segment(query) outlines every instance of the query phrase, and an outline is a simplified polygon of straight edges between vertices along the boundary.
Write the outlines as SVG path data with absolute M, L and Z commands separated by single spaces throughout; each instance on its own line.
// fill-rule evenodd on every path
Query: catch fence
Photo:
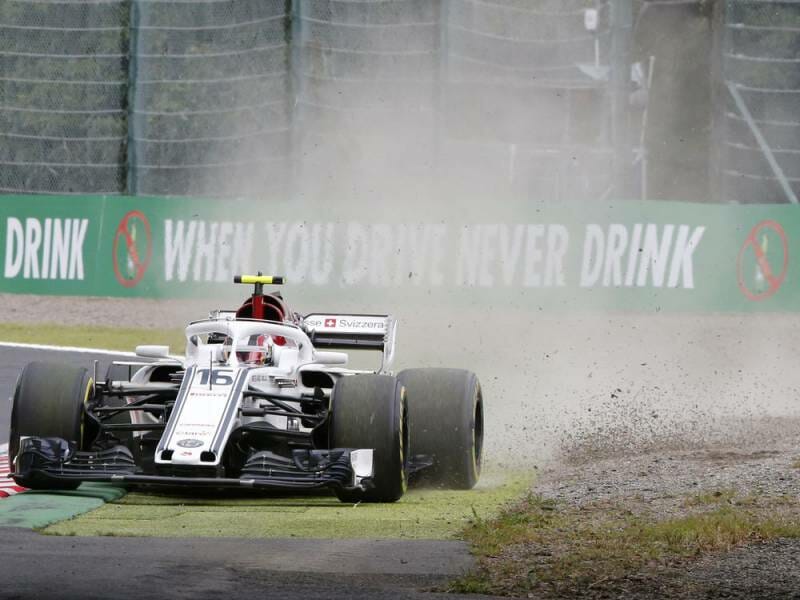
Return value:
M 508 200 L 598 200 L 612 195 L 647 198 L 648 145 L 661 143 L 646 136 L 653 60 L 632 64 L 632 24 L 647 5 L 707 5 L 708 1 L 614 0 L 0 0 L 0 193 L 106 194 L 328 198 L 385 198 L 384 190 L 400 190 L 407 199 L 440 189 L 448 196 L 502 197 Z M 730 202 L 796 202 L 800 185 L 800 0 L 725 0 L 718 3 L 716 60 L 719 85 L 713 131 L 715 199 Z
M 375 194 L 376 186 L 413 190 L 439 180 L 458 183 L 463 193 L 489 192 L 522 197 L 578 197 L 610 186 L 613 131 L 608 127 L 611 38 L 609 0 L 233 0 L 1 0 L 0 9 L 2 80 L 0 87 L 1 184 L 3 192 L 240 196 L 285 196 L 290 188 L 307 196 Z M 586 9 L 596 11 L 596 24 L 587 30 Z
M 261 194 L 287 189 L 290 149 L 289 22 L 285 0 L 135 0 L 132 4 L 129 153 L 128 190 L 131 194 L 194 195 L 224 196 Z
M 296 0 L 293 4 L 293 65 L 296 99 L 296 119 L 295 138 L 298 151 L 297 190 L 305 196 L 329 197 L 344 194 L 350 198 L 383 196 L 382 190 L 403 188 L 409 190 L 423 181 L 429 181 L 434 159 L 440 38 L 441 0 L 348 0 Z
M 561 0 L 496 2 L 485 0 L 456 0 L 446 4 L 445 15 L 443 65 L 445 93 L 442 109 L 445 133 L 443 159 L 452 178 L 473 189 L 488 186 L 482 193 L 503 189 L 509 197 L 562 199 L 584 199 L 601 196 L 610 189 L 613 172 L 613 142 L 610 88 L 613 72 L 611 1 Z M 492 177 L 485 177 L 486 166 L 490 164 Z
M 128 3 L 124 0 L 96 0 L 89 2 L 74 0 L 1 0 L 0 5 L 0 193 L 117 194 L 123 192 L 126 170 L 128 51 Z
M 722 52 L 723 113 L 718 119 L 723 147 L 719 160 L 720 193 L 724 201 L 739 203 L 797 203 L 800 192 L 800 0 L 726 0 Z

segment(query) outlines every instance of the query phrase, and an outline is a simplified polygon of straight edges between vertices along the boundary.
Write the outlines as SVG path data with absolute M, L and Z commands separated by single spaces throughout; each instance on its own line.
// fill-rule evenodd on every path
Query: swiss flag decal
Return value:
M 337 326 L 337 319 L 333 318 L 327 318 L 329 319 L 325 319 L 324 325 L 325 327 L 334 328 Z

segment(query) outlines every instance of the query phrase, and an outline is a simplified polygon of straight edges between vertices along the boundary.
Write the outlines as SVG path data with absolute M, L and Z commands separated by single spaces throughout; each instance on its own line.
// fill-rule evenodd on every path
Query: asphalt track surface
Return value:
M 470 560 L 465 548 L 454 553 L 453 542 L 342 540 L 265 540 L 209 539 L 171 540 L 144 538 L 90 538 L 42 536 L 28 529 L 0 529 L 3 541 L 0 551 L 0 599 L 56 598 L 70 600 L 122 598 L 128 599 L 267 598 L 305 599 L 432 598 L 449 596 L 423 591 L 446 581 L 446 574 L 457 574 Z
M 26 529 L 0 528 L 0 600 L 47 599 L 83 600 L 116 598 L 132 600 L 237 597 L 296 599 L 361 599 L 454 597 L 429 591 L 467 570 L 473 562 L 465 543 L 453 541 L 400 540 L 214 539 L 185 539 L 45 536 Z M 99 360 L 101 377 L 113 356 L 36 349 L 0 347 L 0 398 L 11 398 L 15 382 L 24 365 L 32 361 L 66 362 L 91 367 L 94 359 Z M 0 413 L 0 445 L 7 441 L 11 402 L 2 402 Z

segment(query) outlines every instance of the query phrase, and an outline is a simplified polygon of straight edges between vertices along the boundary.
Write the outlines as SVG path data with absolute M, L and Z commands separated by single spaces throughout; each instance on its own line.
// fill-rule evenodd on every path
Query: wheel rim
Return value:
M 482 393 L 479 386 L 476 393 L 475 411 L 473 417 L 474 426 L 473 427 L 473 467 L 476 475 L 480 473 L 482 465 L 482 455 L 484 431 L 483 412 L 483 406 Z
M 408 455 L 408 451 L 410 448 L 410 431 L 408 425 L 408 413 L 406 399 L 406 391 L 403 387 L 400 394 L 400 410 L 401 412 L 399 438 L 399 447 L 401 475 L 401 486 L 404 493 L 407 489 Z
M 94 383 L 93 378 L 90 377 L 87 384 L 82 407 L 79 418 L 79 429 L 80 433 L 78 443 L 81 449 L 85 449 L 85 419 L 84 412 L 89 403 L 94 387 Z

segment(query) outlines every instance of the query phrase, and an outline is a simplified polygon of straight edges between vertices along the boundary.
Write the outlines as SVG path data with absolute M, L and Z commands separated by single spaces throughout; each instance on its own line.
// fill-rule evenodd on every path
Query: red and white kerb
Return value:
M 0 449 L 0 499 L 5 498 L 18 493 L 26 491 L 26 488 L 16 485 L 13 479 L 7 477 L 10 472 L 9 458 L 6 449 Z

